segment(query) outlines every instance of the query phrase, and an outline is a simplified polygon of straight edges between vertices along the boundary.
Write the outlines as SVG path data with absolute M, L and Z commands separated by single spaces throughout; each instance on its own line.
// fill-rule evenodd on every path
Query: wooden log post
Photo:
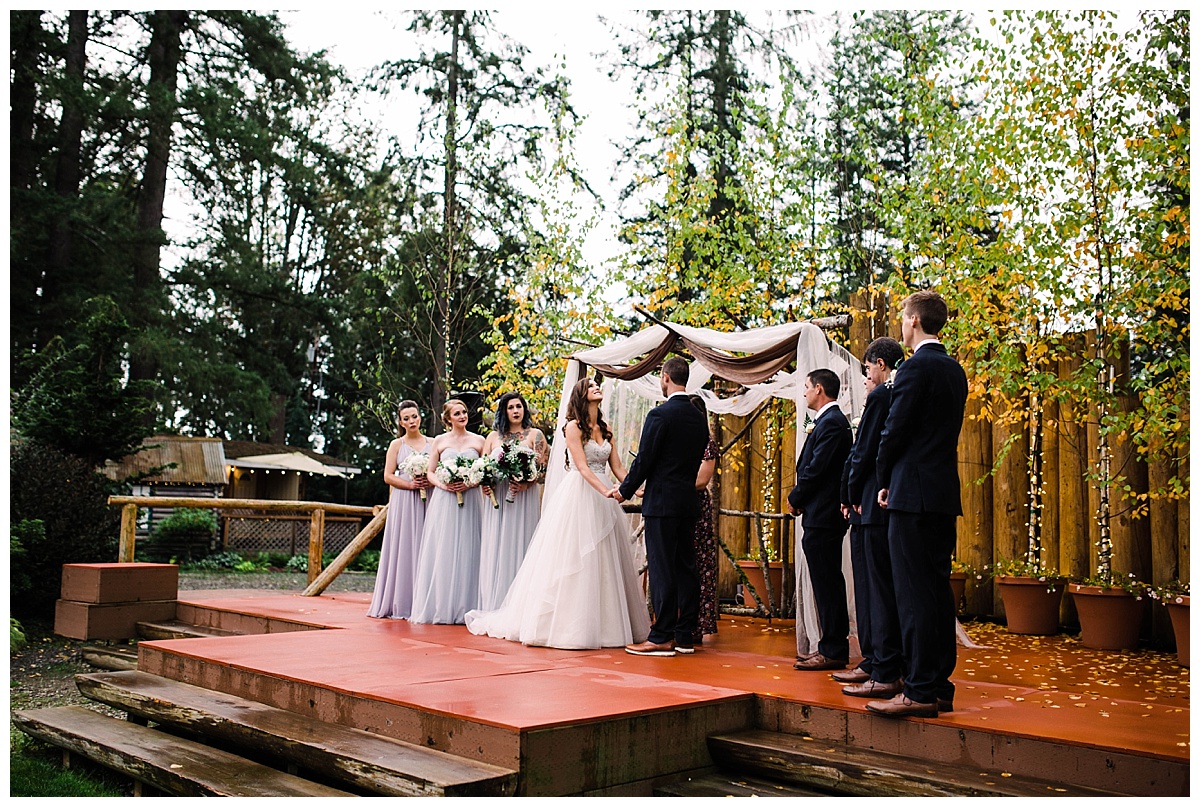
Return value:
M 748 439 L 744 436 L 731 443 L 733 436 L 738 434 L 745 425 L 746 418 L 723 415 L 722 447 L 726 449 L 720 460 L 720 481 L 719 498 L 714 501 L 715 508 L 732 511 L 749 511 L 749 460 Z M 721 540 L 735 557 L 744 557 L 748 550 L 749 525 L 745 518 L 721 518 L 718 529 Z M 718 589 L 721 597 L 732 598 L 739 580 L 738 570 L 730 563 L 719 563 Z
M 310 586 L 317 578 L 321 571 L 323 556 L 323 546 L 325 515 L 325 510 L 317 509 L 312 512 L 310 522 L 310 528 L 308 548 L 308 562 L 307 581 Z
M 131 563 L 135 561 L 136 529 L 138 510 L 137 504 L 130 503 L 122 507 L 118 554 L 118 563 Z
M 956 557 L 962 562 L 978 570 L 994 561 L 994 555 L 992 478 L 990 473 L 992 461 L 991 447 L 992 433 L 991 425 L 984 413 L 980 398 L 969 398 L 967 404 L 965 417 L 958 448 L 958 460 L 964 517 L 958 521 Z M 975 614 L 992 614 L 994 606 L 991 585 L 981 584 L 969 586 L 967 592 L 967 612 Z
M 1087 450 L 1086 409 L 1077 401 L 1068 399 L 1060 402 L 1058 410 L 1058 516 L 1059 550 L 1057 566 L 1061 573 L 1073 579 L 1087 577 L 1090 537 L 1087 483 L 1085 479 Z M 1059 379 L 1069 379 L 1079 372 L 1082 364 L 1080 354 L 1083 349 L 1083 341 L 1077 333 L 1068 336 L 1069 351 L 1058 362 Z M 1065 608 L 1069 619 L 1074 617 L 1073 603 L 1067 602 Z
M 362 550 L 371 542 L 384 526 L 387 515 L 387 506 L 385 505 L 334 560 L 316 578 L 311 581 L 302 593 L 303 596 L 319 596 L 338 575 L 348 567 Z

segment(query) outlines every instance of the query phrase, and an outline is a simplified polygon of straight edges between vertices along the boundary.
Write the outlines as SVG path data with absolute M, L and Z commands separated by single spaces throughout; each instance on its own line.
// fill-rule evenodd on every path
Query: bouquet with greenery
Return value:
M 416 452 L 411 454 L 403 461 L 398 465 L 397 470 L 416 480 L 427 476 L 429 456 L 427 453 L 420 452 Z M 421 487 L 420 492 L 420 499 L 424 502 L 427 498 L 425 489 Z
M 483 476 L 482 468 L 475 467 L 477 460 L 464 455 L 457 455 L 448 462 L 444 460 L 440 460 L 434 472 L 436 481 L 444 485 L 449 485 L 455 482 L 462 482 L 469 486 L 477 486 L 482 482 Z M 464 503 L 463 493 L 460 491 L 455 493 L 458 506 L 462 507 Z
M 503 477 L 511 482 L 536 482 L 540 477 L 542 471 L 535 451 L 526 446 L 515 443 L 510 443 L 501 446 L 496 457 L 497 464 Z M 510 487 L 505 501 L 512 504 L 515 500 L 515 491 Z
M 478 475 L 481 484 L 489 488 L 487 495 L 494 507 L 498 509 L 499 505 L 493 489 L 504 477 L 497 460 L 490 456 L 484 456 L 473 460 L 472 464 L 474 473 Z

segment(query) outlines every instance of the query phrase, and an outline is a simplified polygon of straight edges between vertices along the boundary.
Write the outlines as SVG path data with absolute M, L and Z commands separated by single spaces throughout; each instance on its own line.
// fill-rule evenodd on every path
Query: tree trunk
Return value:
M 42 11 L 23 11 L 11 11 L 10 52 L 12 76 L 10 88 L 10 182 L 12 188 L 30 188 L 36 174 L 36 158 L 34 148 L 35 113 L 37 97 L 40 42 L 44 34 L 41 23 Z
M 81 169 L 80 164 L 84 117 L 81 100 L 85 89 L 86 47 L 88 36 L 88 11 L 69 11 L 68 34 L 65 67 L 65 81 L 66 91 L 61 98 L 62 108 L 58 137 L 58 150 L 55 181 L 55 191 L 60 200 L 50 236 L 48 261 L 43 282 L 43 301 L 47 306 L 54 306 L 62 291 L 69 284 L 72 238 L 72 203 L 79 195 Z
M 452 11 L 451 49 L 447 72 L 447 94 L 444 184 L 444 270 L 435 274 L 433 338 L 434 384 L 431 406 L 430 428 L 433 435 L 440 431 L 442 405 L 447 400 L 451 373 L 449 363 L 449 322 L 450 294 L 454 284 L 452 280 L 455 269 L 456 218 L 457 144 L 457 101 L 459 77 L 459 46 L 462 33 L 464 11 Z
M 132 324 L 142 332 L 142 346 L 131 353 L 130 374 L 132 380 L 154 380 L 158 373 L 158 360 L 154 349 L 145 343 L 145 332 L 155 324 L 163 309 L 163 286 L 160 271 L 160 249 L 165 240 L 162 224 L 168 165 L 172 141 L 172 128 L 178 104 L 176 92 L 181 51 L 181 33 L 188 20 L 187 11 L 155 11 L 150 14 L 151 39 L 147 52 L 150 74 L 147 90 L 148 133 L 145 165 L 137 203 L 136 241 L 132 256 L 133 270 L 133 303 L 130 308 Z M 147 417 L 152 421 L 155 416 L 152 411 Z

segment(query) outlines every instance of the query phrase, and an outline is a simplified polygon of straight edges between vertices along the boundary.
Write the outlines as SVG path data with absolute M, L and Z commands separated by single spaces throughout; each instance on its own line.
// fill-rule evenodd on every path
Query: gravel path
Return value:
M 303 573 L 281 572 L 253 573 L 218 572 L 181 572 L 179 576 L 179 590 L 244 589 L 279 590 L 301 592 L 307 585 L 307 575 Z M 376 573 L 347 571 L 340 574 L 325 591 L 332 592 L 373 592 Z

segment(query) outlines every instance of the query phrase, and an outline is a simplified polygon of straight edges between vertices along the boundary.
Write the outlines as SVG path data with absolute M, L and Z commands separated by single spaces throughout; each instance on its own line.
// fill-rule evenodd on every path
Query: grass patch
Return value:
M 67 770 L 61 766 L 61 750 L 33 739 L 19 730 L 10 727 L 10 797 L 125 797 L 129 795 L 129 787 L 123 787 L 116 775 L 77 757 L 72 758 L 73 767 Z

